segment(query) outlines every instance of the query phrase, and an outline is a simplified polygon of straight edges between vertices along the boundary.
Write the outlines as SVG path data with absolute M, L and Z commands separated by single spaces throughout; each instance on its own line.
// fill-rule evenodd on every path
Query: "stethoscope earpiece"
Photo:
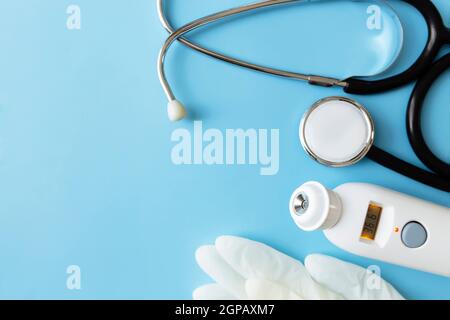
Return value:
M 187 114 L 185 108 L 183 104 L 177 100 L 172 100 L 168 102 L 167 109 L 168 117 L 170 121 L 174 122 L 179 121 L 185 118 Z

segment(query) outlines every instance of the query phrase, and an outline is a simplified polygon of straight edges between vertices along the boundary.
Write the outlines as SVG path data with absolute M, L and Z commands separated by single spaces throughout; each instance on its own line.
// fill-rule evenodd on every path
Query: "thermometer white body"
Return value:
M 342 185 L 331 191 L 326 189 L 316 182 L 309 182 L 296 190 L 291 199 L 291 213 L 294 220 L 301 229 L 311 230 L 323 229 L 326 236 L 332 243 L 342 249 L 358 255 L 441 275 L 450 277 L 450 209 L 403 194 L 373 185 L 358 183 L 350 183 Z M 315 201 L 321 201 L 325 204 L 321 206 L 314 205 Z M 305 201 L 303 206 L 299 206 L 299 194 L 301 200 Z

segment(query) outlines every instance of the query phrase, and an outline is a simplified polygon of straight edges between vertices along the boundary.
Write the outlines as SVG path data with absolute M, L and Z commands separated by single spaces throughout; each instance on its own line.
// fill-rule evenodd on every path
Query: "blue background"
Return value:
M 193 288 L 210 281 L 197 266 L 194 259 L 194 250 L 223 234 L 238 235 L 265 242 L 299 259 L 310 253 L 328 254 L 365 266 L 376 263 L 381 266 L 383 276 L 409 299 L 450 299 L 450 279 L 382 263 L 349 254 L 334 247 L 320 232 L 306 233 L 299 230 L 290 219 L 287 207 L 291 191 L 307 180 L 318 180 L 332 187 L 345 182 L 360 181 L 378 184 L 449 207 L 450 200 L 447 194 L 414 182 L 366 160 L 353 167 L 342 169 L 326 168 L 309 159 L 300 147 L 297 135 L 299 120 L 306 109 L 319 98 L 342 93 L 340 89 L 324 89 L 239 69 L 205 57 L 176 44 L 168 58 L 168 75 L 176 93 L 189 107 L 192 118 L 202 120 L 204 128 L 280 128 L 280 170 L 277 176 L 260 176 L 258 166 L 174 166 L 170 159 L 172 131 L 178 127 L 193 128 L 190 120 L 171 125 L 166 119 L 166 100 L 156 76 L 156 62 L 158 51 L 166 36 L 157 18 L 155 1 L 135 0 L 131 1 L 81 0 L 73 1 L 82 9 L 82 30 L 68 31 L 66 25 L 68 0 L 1 0 L 0 5 L 0 298 L 57 298 L 61 299 L 126 298 L 190 298 Z M 317 24 L 317 17 L 297 20 L 294 13 L 303 10 L 301 5 L 289 13 L 284 9 L 234 20 L 230 25 L 220 24 L 204 32 L 195 34 L 195 39 L 213 48 L 296 70 L 322 66 L 321 61 L 307 61 L 303 55 L 306 43 L 297 38 L 296 30 Z M 408 143 L 404 125 L 406 105 L 412 85 L 399 90 L 379 95 L 355 97 L 371 111 L 377 126 L 376 144 L 404 159 L 420 165 Z M 450 75 L 447 71 L 429 95 L 423 121 L 427 140 L 442 158 L 450 159 L 448 91 Z M 426 29 L 421 16 L 410 7 L 397 1 L 391 1 L 405 24 L 405 47 L 396 69 L 403 69 L 413 61 L 425 43 Z M 170 15 L 177 27 L 195 17 L 239 4 L 243 1 L 171 0 Z M 82 273 L 82 290 L 72 292 L 66 288 L 66 267 L 73 264 L 80 265 Z M 450 3 L 446 0 L 435 0 L 438 6 L 450 26 Z M 270 49 L 273 35 L 286 48 Z M 342 44 L 355 46 L 355 54 L 364 54 L 364 49 L 351 42 Z M 335 7 L 334 11 L 344 20 L 351 18 Z M 317 32 L 333 31 L 325 22 Z M 348 63 L 330 60 L 330 68 Z M 278 27 L 277 21 L 290 25 L 292 30 Z M 267 42 L 258 27 L 270 33 Z

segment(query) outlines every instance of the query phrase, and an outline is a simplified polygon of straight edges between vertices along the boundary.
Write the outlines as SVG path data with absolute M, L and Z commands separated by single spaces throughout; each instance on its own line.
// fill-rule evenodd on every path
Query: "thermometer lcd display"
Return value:
M 382 207 L 379 206 L 371 203 L 368 208 L 364 223 L 363 229 L 360 238 L 363 239 L 372 241 L 375 240 L 376 234 L 382 211 Z

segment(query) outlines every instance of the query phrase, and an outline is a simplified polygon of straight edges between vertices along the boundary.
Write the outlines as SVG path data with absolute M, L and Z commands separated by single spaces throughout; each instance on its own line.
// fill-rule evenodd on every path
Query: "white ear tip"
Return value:
M 173 100 L 169 102 L 167 107 L 168 117 L 170 121 L 175 122 L 181 120 L 186 117 L 186 112 L 185 108 L 182 103 L 177 100 Z
M 342 206 L 339 196 L 333 191 L 328 189 L 318 182 L 311 181 L 304 184 L 293 193 L 290 202 L 290 209 L 291 215 L 298 227 L 306 231 L 325 230 L 333 227 L 339 220 L 341 216 Z

